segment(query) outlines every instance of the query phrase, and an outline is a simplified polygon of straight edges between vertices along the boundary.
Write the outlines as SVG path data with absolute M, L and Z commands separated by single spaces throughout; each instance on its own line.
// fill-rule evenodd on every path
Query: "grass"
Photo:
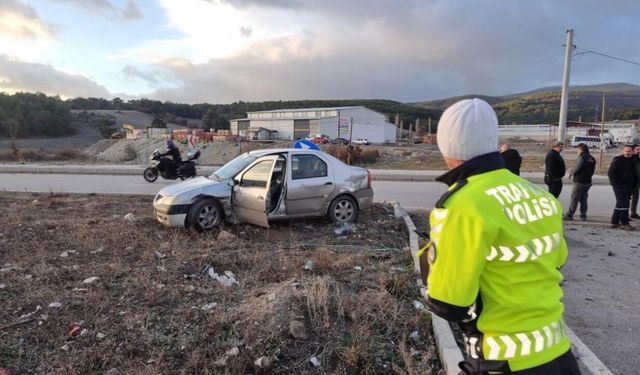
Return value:
M 114 368 L 125 374 L 154 374 L 335 373 L 339 374 L 436 373 L 442 372 L 426 312 L 416 310 L 412 303 L 418 292 L 411 274 L 413 267 L 409 251 L 379 251 L 406 248 L 408 235 L 401 221 L 395 220 L 391 208 L 379 205 L 362 213 L 355 233 L 341 238 L 332 233 L 336 226 L 322 219 L 280 223 L 267 230 L 249 225 L 225 227 L 236 239 L 223 243 L 216 241 L 218 233 L 203 234 L 163 227 L 153 219 L 150 197 L 10 193 L 0 193 L 0 214 L 4 219 L 0 234 L 0 301 L 0 327 L 21 321 L 19 317 L 41 308 L 31 321 L 0 329 L 0 367 L 9 368 L 13 374 L 39 373 L 62 374 L 104 373 Z M 240 284 L 225 288 L 206 274 L 210 266 L 219 274 L 231 270 Z M 69 329 L 76 323 L 86 330 L 83 336 L 69 337 Z M 266 368 L 256 367 L 255 360 L 266 356 Z M 138 220 L 130 223 L 122 217 L 132 212 Z M 82 282 L 93 275 L 100 279 L 90 285 Z M 308 260 L 314 263 L 312 271 L 303 269 Z M 61 308 L 47 307 L 53 302 L 61 302 Z M 419 339 L 408 338 L 413 331 L 419 332 Z M 320 364 L 316 367 L 309 360 L 315 356 Z M 209 310 L 203 307 L 212 303 L 218 304 Z

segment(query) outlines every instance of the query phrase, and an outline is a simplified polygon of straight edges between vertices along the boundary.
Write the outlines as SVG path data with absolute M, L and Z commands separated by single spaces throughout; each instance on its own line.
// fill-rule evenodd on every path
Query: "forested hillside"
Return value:
M 459 100 L 471 97 L 479 97 L 490 103 L 496 111 L 501 124 L 551 123 L 558 121 L 560 105 L 561 91 L 559 87 L 552 87 L 539 89 L 531 92 L 497 97 L 470 95 L 414 104 L 423 108 L 438 110 L 442 110 Z M 605 114 L 607 120 L 619 119 L 624 120 L 640 118 L 640 86 L 625 84 L 601 84 L 603 85 L 580 86 L 571 87 L 569 97 L 568 120 L 600 121 L 603 91 L 606 95 L 606 109 Z
M 49 136 L 53 137 L 71 134 L 73 130 L 70 126 L 70 122 L 72 118 L 70 111 L 70 104 L 62 100 L 58 97 L 50 97 L 43 94 L 21 93 L 17 93 L 11 96 L 0 92 L 0 136 L 13 138 L 20 137 L 43 136 Z

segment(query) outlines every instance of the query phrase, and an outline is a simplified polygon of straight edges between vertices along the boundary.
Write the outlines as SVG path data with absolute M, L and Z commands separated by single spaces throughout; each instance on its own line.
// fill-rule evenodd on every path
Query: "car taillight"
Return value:
M 367 188 L 371 188 L 372 175 L 370 171 L 368 169 L 367 171 L 368 176 L 367 183 Z

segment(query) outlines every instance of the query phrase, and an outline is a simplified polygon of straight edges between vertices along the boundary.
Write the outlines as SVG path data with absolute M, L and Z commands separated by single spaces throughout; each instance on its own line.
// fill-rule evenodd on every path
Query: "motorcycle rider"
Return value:
M 170 156 L 172 164 L 168 166 L 173 169 L 177 173 L 181 161 L 182 161 L 180 152 L 179 150 L 172 140 L 170 140 L 170 139 L 166 141 L 167 151 L 164 153 L 160 154 L 160 156 Z

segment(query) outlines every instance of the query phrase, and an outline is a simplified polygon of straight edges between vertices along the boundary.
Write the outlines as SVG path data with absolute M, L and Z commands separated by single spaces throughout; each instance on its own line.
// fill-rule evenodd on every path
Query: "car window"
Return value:
M 257 157 L 246 153 L 235 158 L 224 165 L 215 171 L 212 175 L 212 179 L 216 180 L 220 180 L 229 179 L 236 176 L 239 172 L 250 164 L 257 159 Z
M 318 157 L 314 155 L 294 155 L 291 157 L 292 165 L 292 179 L 302 179 L 309 178 L 326 177 L 328 168 L 326 163 Z
M 266 187 L 271 173 L 273 164 L 273 160 L 266 160 L 256 164 L 249 169 L 244 174 L 240 183 L 240 187 Z

